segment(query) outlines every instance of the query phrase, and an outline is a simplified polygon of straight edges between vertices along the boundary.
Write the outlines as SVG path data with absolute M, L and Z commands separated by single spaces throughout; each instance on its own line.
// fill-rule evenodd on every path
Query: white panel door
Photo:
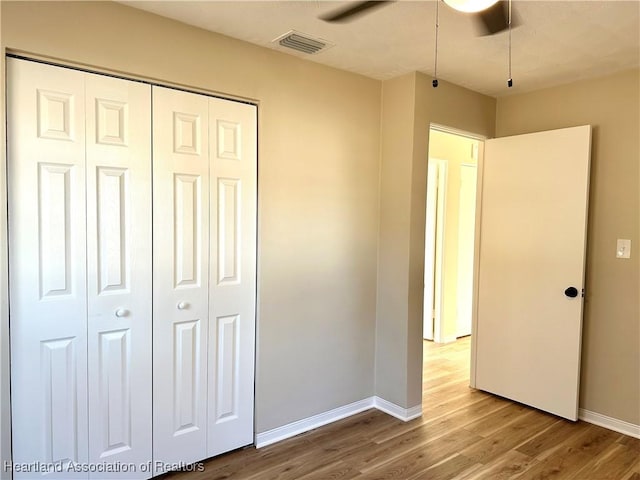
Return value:
M 208 321 L 209 225 L 209 148 L 208 97 L 160 87 L 153 87 L 153 179 L 154 189 L 153 212 L 153 304 L 154 308 L 153 367 L 153 392 L 154 402 L 153 421 L 154 465 L 182 462 L 191 463 L 207 457 L 207 386 L 206 381 Z M 155 472 L 163 473 L 160 466 Z
M 84 77 L 82 73 L 9 58 L 7 62 L 8 83 L 8 179 L 9 201 L 11 372 L 13 462 L 41 464 L 40 472 L 55 464 L 62 472 L 53 472 L 50 478 L 87 478 L 87 473 L 75 474 L 66 470 L 70 462 L 86 463 L 88 459 L 87 394 L 85 182 L 85 126 Z M 42 475 L 37 473 L 14 473 L 14 478 L 33 478 Z
M 213 456 L 252 443 L 254 418 L 254 364 L 256 285 L 256 221 L 257 153 L 256 106 L 212 98 L 209 100 L 211 176 L 210 184 L 211 198 L 211 252 L 208 359 L 208 445 L 207 456 Z
M 475 353 L 476 387 L 535 407 L 572 420 L 577 419 L 582 316 L 586 232 L 591 126 L 570 128 L 486 141 L 483 178 L 476 343 Z
M 136 468 L 115 473 L 111 472 L 91 473 L 90 478 L 149 478 L 149 472 L 142 471 L 141 465 L 151 461 L 152 443 L 151 295 L 151 86 L 140 83 L 86 73 L 87 174 L 88 318 L 89 457 L 92 464 L 134 464 Z

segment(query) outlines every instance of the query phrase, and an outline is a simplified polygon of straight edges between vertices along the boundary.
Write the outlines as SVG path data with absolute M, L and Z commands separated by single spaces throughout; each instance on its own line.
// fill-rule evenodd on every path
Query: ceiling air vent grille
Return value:
M 277 38 L 273 41 L 284 47 L 308 54 L 314 54 L 332 45 L 325 41 L 317 38 L 312 38 L 311 36 L 294 31 L 291 31 Z

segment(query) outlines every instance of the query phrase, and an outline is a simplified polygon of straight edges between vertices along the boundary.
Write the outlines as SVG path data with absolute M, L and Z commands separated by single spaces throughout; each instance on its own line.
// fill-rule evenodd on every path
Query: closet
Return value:
M 253 105 L 9 57 L 7 63 L 11 390 L 13 462 L 27 471 L 14 472 L 14 478 L 137 478 L 150 477 L 253 442 L 256 257 L 256 109 Z

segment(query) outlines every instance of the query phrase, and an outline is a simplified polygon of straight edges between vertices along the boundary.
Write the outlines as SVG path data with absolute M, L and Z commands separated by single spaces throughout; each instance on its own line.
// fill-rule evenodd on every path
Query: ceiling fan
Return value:
M 492 35 L 503 31 L 509 29 L 509 2 L 506 0 L 442 0 L 448 5 L 456 10 L 473 15 L 476 21 L 481 36 Z M 370 1 L 362 1 L 352 2 L 348 5 L 340 9 L 321 16 L 321 19 L 331 23 L 346 23 L 354 20 L 360 16 L 371 12 L 375 9 L 385 6 L 397 0 L 372 0 Z M 512 14 L 511 23 L 512 27 L 517 26 L 516 20 Z

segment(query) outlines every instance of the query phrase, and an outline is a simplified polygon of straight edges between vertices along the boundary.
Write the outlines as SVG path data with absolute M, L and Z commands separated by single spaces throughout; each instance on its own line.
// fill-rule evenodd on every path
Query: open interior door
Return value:
M 591 133 L 590 125 L 496 139 L 486 141 L 482 187 L 475 348 L 475 387 L 572 420 L 577 420 L 582 319 Z

